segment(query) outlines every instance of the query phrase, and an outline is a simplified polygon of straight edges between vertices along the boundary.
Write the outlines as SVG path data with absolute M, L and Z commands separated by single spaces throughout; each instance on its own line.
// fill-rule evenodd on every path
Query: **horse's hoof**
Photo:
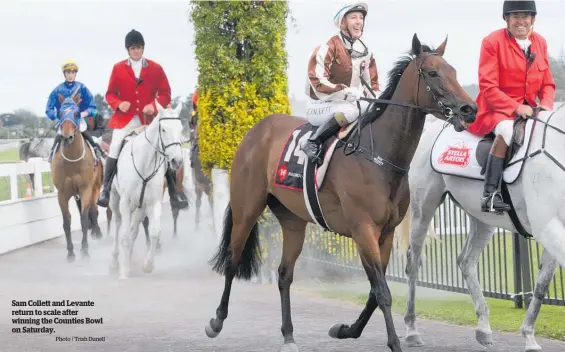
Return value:
M 405 341 L 408 347 L 420 347 L 425 346 L 425 344 L 420 335 L 418 334 L 414 334 L 405 337 Z
M 72 254 L 68 254 L 67 257 L 67 261 L 68 263 L 72 263 L 74 262 L 76 258 L 74 254 L 75 253 L 70 253 Z
M 343 338 L 343 330 L 344 330 L 350 327 L 349 326 L 344 324 L 334 324 L 329 330 L 328 334 L 330 337 L 339 339 Z
M 219 331 L 216 331 L 212 328 L 211 323 L 212 319 L 205 327 L 205 329 L 206 335 L 210 338 L 214 338 L 218 336 L 221 331 L 221 327 Z
M 526 347 L 525 352 L 542 352 L 542 348 L 536 342 L 535 345 L 531 345 Z
M 281 352 L 298 352 L 299 350 L 296 344 L 294 343 L 287 343 L 283 345 L 281 349 Z
M 154 262 L 152 261 L 148 262 L 145 262 L 143 266 L 143 270 L 145 273 L 149 273 L 153 272 L 154 268 Z
M 489 347 L 493 345 L 492 334 L 493 333 L 487 333 L 479 330 L 475 330 L 476 339 L 481 345 L 485 347 Z

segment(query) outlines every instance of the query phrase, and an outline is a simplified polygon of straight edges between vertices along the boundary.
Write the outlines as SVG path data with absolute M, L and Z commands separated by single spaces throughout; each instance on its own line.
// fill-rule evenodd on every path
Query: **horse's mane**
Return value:
M 401 77 L 403 73 L 411 62 L 419 55 L 411 50 L 408 53 L 398 59 L 395 63 L 393 67 L 388 73 L 388 81 L 387 85 L 385 89 L 378 98 L 380 99 L 389 100 L 391 99 L 399 83 Z M 381 109 L 376 111 L 374 116 L 369 120 L 372 122 L 381 116 L 389 105 L 384 103 L 377 103 L 376 106 Z M 435 53 L 437 49 L 422 44 L 421 48 L 423 52 L 431 53 Z

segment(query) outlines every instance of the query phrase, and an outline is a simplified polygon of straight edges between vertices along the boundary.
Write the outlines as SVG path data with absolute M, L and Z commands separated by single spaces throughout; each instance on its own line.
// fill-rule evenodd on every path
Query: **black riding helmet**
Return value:
M 125 40 L 125 45 L 126 49 L 127 49 L 132 46 L 136 45 L 145 46 L 144 38 L 143 37 L 141 33 L 133 29 L 126 35 Z
M 535 16 L 537 13 L 535 1 L 519 1 L 505 0 L 503 4 L 503 20 L 508 15 L 512 13 L 522 12 L 527 13 L 531 13 L 532 16 Z

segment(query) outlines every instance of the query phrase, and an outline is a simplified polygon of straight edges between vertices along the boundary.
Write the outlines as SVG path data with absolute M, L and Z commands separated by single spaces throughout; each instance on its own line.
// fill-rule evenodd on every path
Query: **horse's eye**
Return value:
M 437 72 L 438 71 L 432 71 L 428 72 L 428 75 L 431 77 L 437 77 L 439 76 Z

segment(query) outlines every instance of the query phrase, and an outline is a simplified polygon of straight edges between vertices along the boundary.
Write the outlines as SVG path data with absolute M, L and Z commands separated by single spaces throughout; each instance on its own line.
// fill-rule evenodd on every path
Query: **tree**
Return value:
M 286 19 L 289 12 L 287 1 L 193 1 L 191 3 L 191 21 L 194 25 L 196 46 L 195 53 L 199 72 L 198 81 L 198 109 L 199 117 L 198 130 L 201 162 L 208 173 L 210 168 L 215 167 L 230 170 L 233 156 L 237 147 L 248 130 L 265 116 L 274 113 L 290 113 L 286 69 L 288 65 L 284 44 L 286 33 Z
M 96 94 L 94 97 L 96 108 L 99 115 L 105 118 L 109 118 L 111 115 L 112 111 L 108 104 L 105 100 L 103 96 L 100 94 Z
M 556 95 L 555 101 L 565 101 L 565 58 L 563 54 L 558 58 L 554 58 L 550 56 L 549 59 L 550 68 L 552 72 L 556 85 L 557 90 Z

